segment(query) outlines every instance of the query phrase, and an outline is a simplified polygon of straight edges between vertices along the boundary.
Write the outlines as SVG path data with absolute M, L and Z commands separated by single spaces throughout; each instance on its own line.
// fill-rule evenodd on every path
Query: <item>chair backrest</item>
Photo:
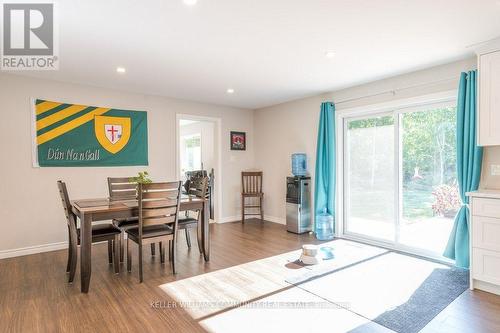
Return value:
M 207 175 L 207 171 L 205 170 L 195 170 L 191 171 L 186 171 L 185 174 L 187 179 L 198 178 L 202 177 L 206 177 Z
M 118 201 L 137 200 L 137 183 L 130 181 L 132 177 L 108 177 L 108 185 L 109 195 L 110 201 Z
M 144 227 L 166 224 L 173 226 L 174 232 L 174 238 L 176 236 L 181 190 L 181 182 L 164 182 L 162 183 L 139 184 L 138 187 L 139 213 L 139 237 L 142 238 L 142 231 Z
M 209 194 L 208 193 L 208 181 L 209 181 L 208 177 L 200 177 L 198 178 L 192 178 L 190 181 L 188 191 L 187 190 L 188 195 L 195 196 L 198 198 L 202 198 L 207 199 Z
M 72 233 L 74 230 L 76 233 L 76 220 L 74 215 L 72 211 L 72 206 L 69 197 L 66 185 L 63 181 L 59 180 L 57 183 L 65 215 L 67 223 Z
M 242 193 L 262 193 L 262 186 L 263 172 L 259 171 L 255 171 L 257 172 L 242 172 Z

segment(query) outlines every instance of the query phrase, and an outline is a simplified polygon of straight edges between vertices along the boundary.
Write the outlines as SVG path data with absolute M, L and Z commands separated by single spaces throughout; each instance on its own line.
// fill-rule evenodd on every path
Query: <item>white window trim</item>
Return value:
M 336 110 L 336 206 L 335 229 L 335 236 L 341 238 L 349 239 L 387 248 L 390 249 L 421 256 L 451 265 L 452 261 L 442 257 L 437 257 L 432 253 L 427 251 L 406 246 L 392 242 L 385 242 L 375 238 L 371 239 L 365 236 L 361 237 L 351 234 L 344 233 L 344 155 L 344 140 L 345 132 L 344 123 L 346 118 L 361 117 L 397 111 L 397 114 L 413 111 L 423 106 L 431 104 L 448 103 L 456 100 L 458 91 L 456 89 L 447 91 L 402 99 L 398 99 L 387 102 L 356 107 Z M 399 178 L 399 170 L 395 170 L 398 172 L 397 178 Z M 396 153 L 399 160 L 399 152 Z

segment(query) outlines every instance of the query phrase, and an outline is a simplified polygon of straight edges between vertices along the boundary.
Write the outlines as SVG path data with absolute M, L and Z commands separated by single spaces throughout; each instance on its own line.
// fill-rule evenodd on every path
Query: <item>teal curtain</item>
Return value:
M 320 117 L 318 131 L 316 159 L 315 180 L 314 207 L 315 217 L 326 209 L 327 213 L 335 216 L 335 177 L 336 173 L 335 142 L 335 105 L 331 102 L 326 102 L 321 105 Z M 314 232 L 317 231 L 315 222 Z
M 458 96 L 457 107 L 457 177 L 462 205 L 455 219 L 454 225 L 445 251 L 444 256 L 454 260 L 457 267 L 469 268 L 470 259 L 469 256 L 469 240 L 470 214 L 468 206 L 469 201 L 465 193 L 471 191 L 477 190 L 479 185 L 481 171 L 483 148 L 477 146 L 476 137 L 476 96 L 477 90 L 476 81 L 477 71 L 469 71 L 471 72 L 461 74 Z

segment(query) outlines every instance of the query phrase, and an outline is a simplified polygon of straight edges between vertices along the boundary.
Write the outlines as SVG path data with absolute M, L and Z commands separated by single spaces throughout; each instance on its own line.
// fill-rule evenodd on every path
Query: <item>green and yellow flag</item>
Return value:
M 144 166 L 148 164 L 147 112 L 141 111 L 134 111 L 70 104 L 37 99 L 34 106 L 34 124 L 36 155 L 35 165 L 42 167 L 52 166 L 57 167 L 70 166 Z

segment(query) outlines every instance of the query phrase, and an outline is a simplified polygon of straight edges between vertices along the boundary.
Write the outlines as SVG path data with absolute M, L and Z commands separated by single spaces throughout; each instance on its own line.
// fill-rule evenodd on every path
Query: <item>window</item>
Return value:
M 392 244 L 395 248 L 413 249 L 418 253 L 440 257 L 445 247 L 453 225 L 454 217 L 460 206 L 456 176 L 456 106 L 454 102 L 446 102 L 390 111 L 385 113 L 355 118 L 344 118 L 344 234 L 379 242 Z

